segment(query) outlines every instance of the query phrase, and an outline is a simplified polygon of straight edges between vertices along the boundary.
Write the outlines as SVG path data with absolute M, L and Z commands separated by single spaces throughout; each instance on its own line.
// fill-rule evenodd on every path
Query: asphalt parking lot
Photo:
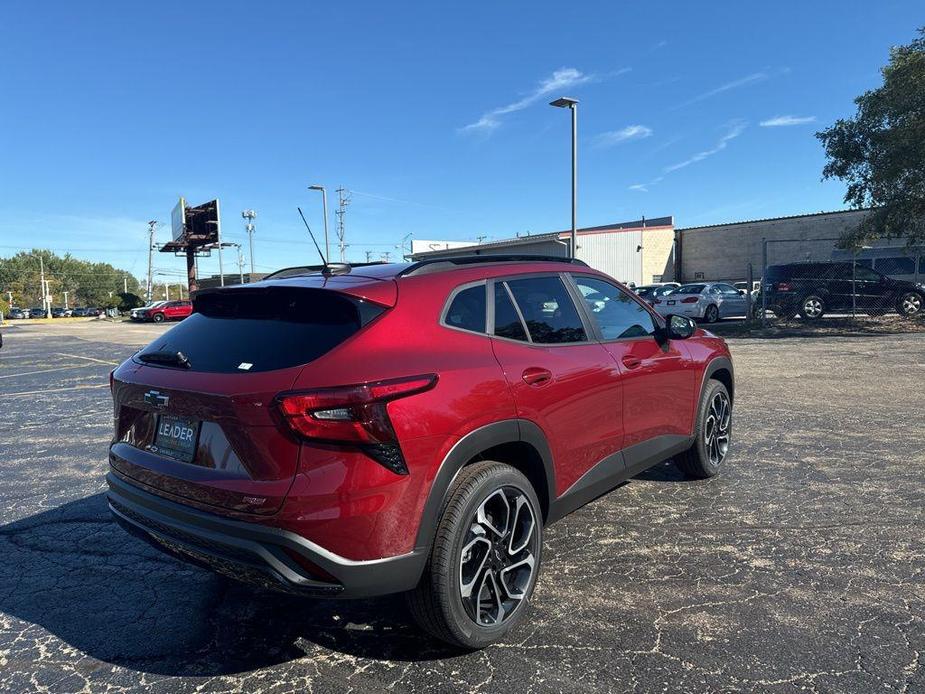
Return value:
M 918 334 L 845 338 L 736 339 L 730 342 L 738 371 L 733 454 L 718 479 L 687 482 L 668 464 L 656 468 L 547 529 L 545 566 L 528 623 L 506 643 L 477 653 L 459 653 L 427 640 L 405 619 L 402 601 L 392 598 L 352 603 L 313 601 L 263 592 L 176 562 L 124 533 L 107 516 L 103 478 L 112 418 L 107 379 L 110 368 L 164 328 L 91 322 L 70 326 L 18 326 L 5 330 L 0 372 L 0 691 L 312 692 L 383 691 L 925 691 L 925 336 Z

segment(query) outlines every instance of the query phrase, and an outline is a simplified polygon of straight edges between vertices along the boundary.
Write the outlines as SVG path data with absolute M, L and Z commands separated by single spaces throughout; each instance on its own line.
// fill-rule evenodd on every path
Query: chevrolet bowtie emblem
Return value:
M 144 402 L 156 408 L 163 409 L 167 407 L 169 402 L 169 397 L 157 391 L 152 390 L 144 393 Z

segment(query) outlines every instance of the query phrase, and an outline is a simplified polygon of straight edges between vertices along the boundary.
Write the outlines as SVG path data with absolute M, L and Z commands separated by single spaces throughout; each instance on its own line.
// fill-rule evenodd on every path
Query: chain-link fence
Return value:
M 925 312 L 925 256 L 913 251 L 894 257 L 872 257 L 867 247 L 852 251 L 832 249 L 836 239 L 764 240 L 763 245 L 763 267 L 758 269 L 760 280 L 755 282 L 749 297 L 753 307 L 749 316 L 762 324 L 797 320 L 808 323 L 828 318 L 840 318 L 854 322 L 878 319 L 922 321 Z

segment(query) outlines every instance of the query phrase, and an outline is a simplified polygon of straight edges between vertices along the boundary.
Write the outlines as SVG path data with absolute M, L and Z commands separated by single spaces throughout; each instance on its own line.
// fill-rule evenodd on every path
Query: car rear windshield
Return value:
M 674 294 L 700 294 L 705 289 L 705 285 L 701 284 L 696 284 L 692 285 L 681 286 L 670 293 Z
M 324 289 L 280 287 L 264 287 L 257 289 L 234 289 L 200 295 L 194 301 L 194 313 L 137 354 L 135 359 L 148 363 L 166 363 L 163 358 L 150 358 L 152 354 L 166 355 L 182 353 L 193 371 L 219 373 L 262 372 L 310 363 L 343 342 L 385 311 L 382 306 Z

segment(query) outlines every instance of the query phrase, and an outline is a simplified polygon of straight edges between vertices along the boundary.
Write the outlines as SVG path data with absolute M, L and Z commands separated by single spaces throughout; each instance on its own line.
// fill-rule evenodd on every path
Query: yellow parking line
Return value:
M 0 376 L 0 379 L 11 378 L 22 376 L 32 375 L 71 369 L 88 367 L 88 364 L 77 364 L 79 365 L 74 365 L 27 372 L 19 372 Z
M 82 359 L 102 364 L 116 366 L 120 363 L 118 362 L 107 361 L 89 357 L 64 353 L 55 353 L 59 355 L 73 358 Z
M 83 385 L 52 389 L 44 389 L 40 390 L 11 393 L 0 393 L 0 398 L 5 397 L 31 395 L 35 395 L 53 392 L 71 391 L 75 390 L 88 389 L 104 388 L 108 387 L 108 383 L 103 384 L 89 385 Z

